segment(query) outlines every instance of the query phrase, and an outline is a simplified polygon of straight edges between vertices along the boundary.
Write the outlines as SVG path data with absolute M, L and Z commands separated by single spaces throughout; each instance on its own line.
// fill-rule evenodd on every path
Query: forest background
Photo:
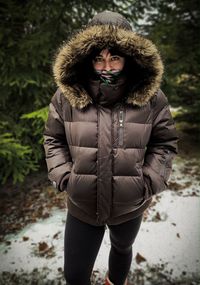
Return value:
M 140 1 L 132 0 L 121 1 L 115 0 L 104 1 L 90 0 L 86 1 L 80 0 L 46 0 L 8 0 L 0 3 L 0 68 L 1 72 L 0 81 L 1 90 L 0 95 L 0 184 L 2 185 L 8 182 L 15 184 L 21 183 L 29 173 L 40 170 L 44 166 L 43 133 L 44 125 L 47 118 L 49 102 L 56 89 L 52 73 L 52 64 L 54 56 L 59 46 L 68 39 L 92 18 L 95 13 L 105 10 L 115 11 L 124 15 L 131 23 L 135 31 L 150 39 L 158 46 L 165 65 L 165 72 L 162 84 L 162 89 L 167 96 L 170 104 L 176 110 L 173 114 L 178 130 L 181 134 L 187 134 L 191 141 L 200 141 L 200 39 L 199 35 L 200 19 L 199 4 L 197 0 L 144 0 Z

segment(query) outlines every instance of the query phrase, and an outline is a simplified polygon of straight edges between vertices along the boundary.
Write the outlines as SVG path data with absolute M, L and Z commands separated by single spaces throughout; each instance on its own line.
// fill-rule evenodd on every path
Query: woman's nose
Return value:
M 110 71 L 112 68 L 110 62 L 111 61 L 105 61 L 105 65 L 104 68 L 106 71 Z

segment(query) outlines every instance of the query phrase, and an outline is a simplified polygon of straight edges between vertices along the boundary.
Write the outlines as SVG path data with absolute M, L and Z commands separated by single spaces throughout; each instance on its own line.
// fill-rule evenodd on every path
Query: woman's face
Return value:
M 113 71 L 117 70 L 120 71 L 123 69 L 125 62 L 125 58 L 116 54 L 117 55 L 111 55 L 111 54 L 108 49 L 103 49 L 100 53 L 100 54 L 96 56 L 92 62 L 93 64 L 94 69 L 97 71 L 109 71 L 113 70 Z

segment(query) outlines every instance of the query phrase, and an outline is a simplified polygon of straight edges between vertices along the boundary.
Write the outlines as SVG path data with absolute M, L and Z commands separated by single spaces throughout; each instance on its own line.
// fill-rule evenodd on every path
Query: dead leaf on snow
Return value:
M 62 231 L 58 231 L 55 235 L 54 233 L 53 239 L 58 239 L 58 237 L 61 232 Z
M 35 250 L 35 254 L 40 256 L 41 257 L 51 258 L 55 256 L 55 252 L 53 244 L 50 248 L 49 245 L 45 242 L 39 242 L 37 246 L 37 249 Z
M 29 237 L 25 236 L 23 236 L 23 241 L 25 241 L 29 240 Z
M 168 188 L 171 190 L 178 191 L 183 189 L 184 187 L 184 186 L 174 181 L 173 183 L 171 180 L 168 184 Z
M 159 211 L 158 213 L 157 211 L 155 216 L 156 220 L 159 220 L 160 222 L 161 218 Z
M 154 222 L 158 222 L 161 221 L 161 216 L 159 212 L 156 212 L 154 216 L 152 217 L 152 221 Z
M 46 252 L 49 248 L 48 244 L 45 242 L 39 242 L 38 248 L 40 253 L 42 253 Z
M 138 252 L 135 258 L 136 260 L 137 265 L 138 264 L 142 263 L 140 262 L 145 262 L 146 260 L 147 259 L 140 254 Z

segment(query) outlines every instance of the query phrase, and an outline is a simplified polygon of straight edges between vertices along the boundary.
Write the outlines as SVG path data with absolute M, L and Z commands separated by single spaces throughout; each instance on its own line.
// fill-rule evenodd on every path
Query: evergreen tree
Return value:
M 140 28 L 159 46 L 165 63 L 165 75 L 163 85 L 163 89 L 168 95 L 171 103 L 175 106 L 182 107 L 184 111 L 180 118 L 190 123 L 195 123 L 199 129 L 200 117 L 199 115 L 200 111 L 200 40 L 199 36 L 200 16 L 199 2 L 196 0 L 164 0 L 166 1 L 160 0 L 156 1 L 149 1 L 148 11 L 146 11 L 146 24 Z

